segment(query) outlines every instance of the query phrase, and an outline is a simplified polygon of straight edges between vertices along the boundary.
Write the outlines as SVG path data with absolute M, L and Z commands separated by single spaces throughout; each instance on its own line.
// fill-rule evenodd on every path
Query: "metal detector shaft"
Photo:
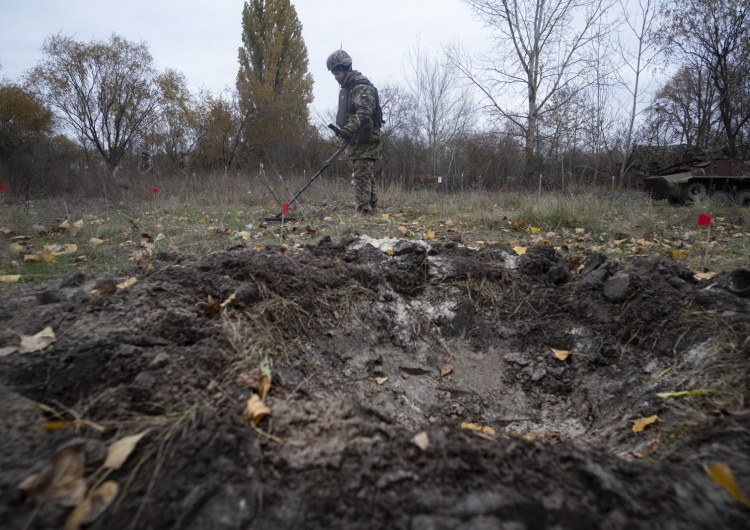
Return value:
M 330 166 L 351 143 L 356 137 L 363 127 L 361 125 L 360 128 L 354 133 L 350 139 L 345 141 L 333 155 L 308 179 L 304 185 L 294 196 L 289 202 L 289 206 L 303 193 L 312 182 L 320 176 L 325 169 Z

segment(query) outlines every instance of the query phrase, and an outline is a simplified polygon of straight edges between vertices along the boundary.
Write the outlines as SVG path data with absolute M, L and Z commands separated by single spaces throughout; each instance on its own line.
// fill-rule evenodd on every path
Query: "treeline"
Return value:
M 377 165 L 383 184 L 491 190 L 536 185 L 540 177 L 547 188 L 600 185 L 637 186 L 643 173 L 677 161 L 684 152 L 744 158 L 750 154 L 750 0 L 689 0 L 680 3 L 633 0 L 611 3 L 598 0 L 564 3 L 522 0 L 515 10 L 496 9 L 512 0 L 465 0 L 465 5 L 492 27 L 493 55 L 470 56 L 455 42 L 434 55 L 416 45 L 409 50 L 403 82 L 379 87 L 386 123 L 383 136 L 386 158 Z M 337 147 L 329 130 L 311 124 L 332 121 L 332 115 L 311 119 L 312 83 L 302 28 L 290 0 L 253 0 L 245 3 L 236 87 L 225 93 L 191 92 L 182 73 L 172 70 L 157 71 L 147 45 L 114 34 L 108 41 L 81 42 L 62 35 L 50 35 L 43 45 L 43 59 L 21 79 L 0 81 L 0 179 L 13 194 L 100 193 L 146 173 L 174 179 L 186 175 L 311 174 Z M 345 177 L 349 169 L 337 162 L 328 172 Z M 526 33 L 531 26 L 548 29 Z

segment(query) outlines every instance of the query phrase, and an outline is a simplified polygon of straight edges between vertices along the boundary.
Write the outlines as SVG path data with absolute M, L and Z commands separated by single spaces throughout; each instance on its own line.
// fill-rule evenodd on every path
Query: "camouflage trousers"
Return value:
M 355 159 L 350 162 L 353 172 L 354 191 L 356 211 L 371 211 L 377 206 L 378 200 L 374 175 L 374 170 L 375 160 L 371 159 Z

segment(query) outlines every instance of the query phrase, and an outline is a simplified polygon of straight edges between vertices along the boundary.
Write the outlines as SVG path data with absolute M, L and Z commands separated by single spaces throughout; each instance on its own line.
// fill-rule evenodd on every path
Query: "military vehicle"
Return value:
M 665 199 L 675 203 L 690 203 L 708 199 L 719 204 L 739 204 L 750 207 L 750 161 L 731 159 L 692 159 L 663 169 L 643 179 L 644 185 L 654 200 Z

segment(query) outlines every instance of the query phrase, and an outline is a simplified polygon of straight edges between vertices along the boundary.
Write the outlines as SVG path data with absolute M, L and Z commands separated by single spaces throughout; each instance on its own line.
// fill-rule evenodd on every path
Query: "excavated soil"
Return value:
M 84 523 L 94 529 L 213 529 L 623 529 L 749 528 L 750 509 L 707 473 L 718 464 L 731 471 L 740 491 L 750 492 L 750 417 L 745 410 L 748 388 L 750 301 L 727 288 L 728 272 L 704 281 L 678 262 L 644 257 L 616 263 L 595 252 L 567 256 L 540 244 L 519 257 L 505 245 L 474 250 L 458 245 L 350 237 L 293 247 L 235 248 L 203 257 L 161 253 L 148 265 L 107 275 L 76 274 L 43 284 L 15 286 L 2 292 L 0 346 L 11 352 L 21 339 L 51 326 L 56 340 L 40 351 L 8 353 L 0 358 L 0 519 L 2 528 L 62 528 L 72 509 L 50 500 L 48 474 L 30 488 L 28 476 L 41 471 L 63 451 L 81 456 L 88 486 L 114 480 L 120 492 L 102 514 Z M 116 440 L 145 432 L 123 464 L 102 474 L 101 465 Z M 249 398 L 264 389 L 264 372 L 272 384 L 263 401 L 271 412 L 254 426 L 242 415 Z M 657 397 L 657 393 L 698 390 L 685 398 Z M 132 276 L 137 282 L 116 287 Z

